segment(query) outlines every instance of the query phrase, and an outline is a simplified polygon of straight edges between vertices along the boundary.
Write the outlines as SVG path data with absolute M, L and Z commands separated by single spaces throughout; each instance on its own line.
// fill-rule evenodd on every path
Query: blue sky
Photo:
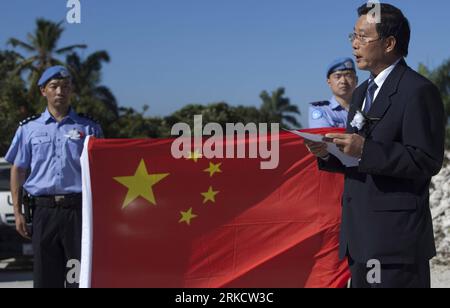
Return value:
M 346 37 L 353 27 L 356 19 L 356 9 L 364 1 L 346 0 L 303 1 L 299 0 L 145 0 L 121 1 L 117 0 L 81 0 L 82 21 L 80 25 L 63 24 L 66 30 L 59 46 L 85 42 L 90 47 L 80 55 L 86 56 L 97 50 L 108 50 L 113 61 L 104 67 L 103 83 L 112 89 L 120 104 L 138 109 L 145 104 L 151 106 L 148 115 L 167 115 L 188 103 L 207 103 L 225 101 L 233 105 L 260 105 L 259 93 L 263 90 L 273 90 L 280 86 L 284 86 L 291 101 L 299 106 L 303 114 L 301 121 L 306 126 L 307 102 L 328 99 L 331 95 L 325 81 L 325 68 L 334 58 L 351 55 L 351 47 Z M 447 36 L 450 29 L 450 1 L 444 0 L 416 1 L 399 0 L 388 2 L 400 7 L 411 22 L 413 32 L 408 63 L 415 69 L 421 61 L 432 68 L 450 57 L 450 41 Z M 55 21 L 65 21 L 67 0 L 22 0 L 8 1 L 2 0 L 0 6 L 0 49 L 10 48 L 5 44 L 8 38 L 15 37 L 25 40 L 26 34 L 34 30 L 36 18 L 43 17 Z M 359 72 L 361 82 L 368 74 Z

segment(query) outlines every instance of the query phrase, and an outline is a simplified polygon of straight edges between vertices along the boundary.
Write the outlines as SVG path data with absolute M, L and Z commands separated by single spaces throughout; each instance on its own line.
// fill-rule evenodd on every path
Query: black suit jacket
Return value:
M 371 122 L 360 132 L 366 139 L 362 157 L 358 168 L 346 168 L 332 155 L 328 161 L 319 160 L 319 169 L 327 171 L 345 173 L 345 185 L 342 203 L 343 209 L 340 243 L 340 255 L 343 259 L 348 253 L 356 261 L 365 264 L 368 260 L 377 259 L 384 264 L 408 264 L 431 259 L 436 254 L 429 200 L 429 188 L 431 177 L 437 174 L 442 167 L 444 155 L 445 125 L 444 107 L 439 91 L 431 82 L 414 71 L 402 59 L 385 81 L 368 115 L 379 120 Z M 361 110 L 368 84 L 367 80 L 353 94 L 347 127 L 347 133 L 356 133 L 350 124 L 357 110 Z

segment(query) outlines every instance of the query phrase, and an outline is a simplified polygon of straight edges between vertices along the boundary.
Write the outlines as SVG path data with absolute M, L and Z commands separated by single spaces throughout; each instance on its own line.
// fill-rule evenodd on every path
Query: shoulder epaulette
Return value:
M 20 122 L 19 121 L 19 126 L 22 126 L 26 124 L 39 118 L 40 118 L 41 115 L 39 114 L 40 115 L 35 115 L 31 116 L 24 120 Z
M 319 101 L 321 102 L 317 102 L 309 103 L 313 106 L 317 107 L 326 106 L 330 105 L 330 102 L 328 101 Z
M 78 116 L 79 116 L 92 121 L 97 124 L 99 124 L 99 121 L 88 114 L 82 113 L 78 114 Z

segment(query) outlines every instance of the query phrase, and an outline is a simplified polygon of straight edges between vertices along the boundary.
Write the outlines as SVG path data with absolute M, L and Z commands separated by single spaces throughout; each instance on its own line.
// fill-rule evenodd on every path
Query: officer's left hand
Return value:
M 365 138 L 357 134 L 327 134 L 326 137 L 334 139 L 332 140 L 342 152 L 352 157 L 361 158 L 365 141 Z
M 25 218 L 22 214 L 19 213 L 15 215 L 16 229 L 19 234 L 24 238 L 31 240 L 30 233 L 29 233 Z

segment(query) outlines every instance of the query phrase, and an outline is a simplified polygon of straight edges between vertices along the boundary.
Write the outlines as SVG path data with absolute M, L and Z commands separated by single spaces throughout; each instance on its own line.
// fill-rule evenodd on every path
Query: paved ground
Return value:
M 32 280 L 33 277 L 32 272 L 32 267 L 31 260 L 29 259 L 18 260 L 14 259 L 9 259 L 7 260 L 0 260 L 0 288 L 32 288 L 33 285 Z
M 33 285 L 32 280 L 32 272 L 0 272 L 0 288 L 32 288 Z

